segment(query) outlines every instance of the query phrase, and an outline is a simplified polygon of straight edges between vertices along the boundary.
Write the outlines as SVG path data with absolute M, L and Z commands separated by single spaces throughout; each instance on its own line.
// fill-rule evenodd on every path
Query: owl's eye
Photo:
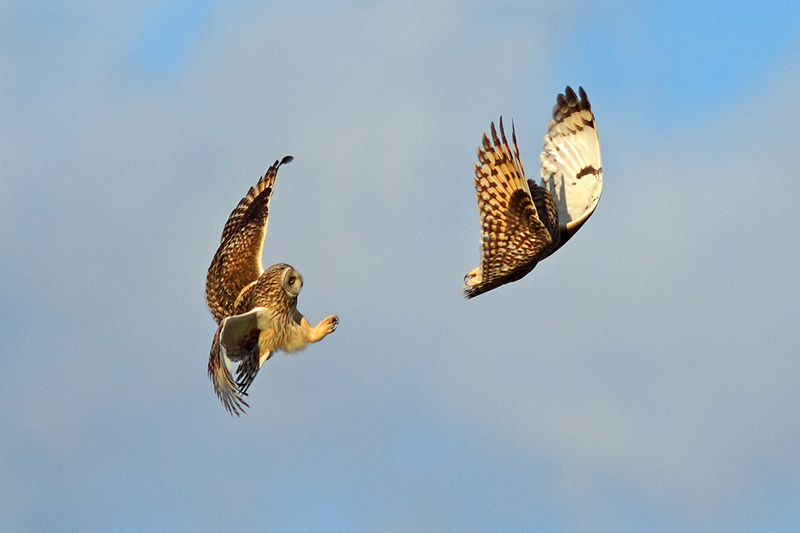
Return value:
M 290 276 L 290 279 L 289 277 L 288 281 L 290 285 L 294 285 L 296 281 L 296 277 L 294 276 Z

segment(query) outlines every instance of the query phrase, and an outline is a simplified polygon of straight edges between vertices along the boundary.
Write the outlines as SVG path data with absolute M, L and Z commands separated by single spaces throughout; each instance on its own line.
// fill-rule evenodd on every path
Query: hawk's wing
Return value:
M 590 103 L 583 88 L 579 88 L 580 100 L 571 88 L 567 87 L 564 94 L 559 94 L 553 110 L 553 117 L 548 124 L 548 130 L 543 142 L 544 149 L 540 156 L 543 185 L 552 195 L 558 208 L 558 217 L 561 229 L 560 247 L 578 230 L 594 211 L 602 192 L 602 169 L 601 154 L 596 125 Z
M 267 172 L 239 203 L 229 217 L 223 229 L 221 242 L 208 271 L 206 282 L 206 302 L 217 323 L 234 312 L 234 304 L 242 289 L 259 277 L 263 270 L 261 257 L 269 219 L 269 204 L 278 168 L 292 160 L 292 156 L 286 156 L 280 162 L 276 161 Z
M 503 284 L 518 280 L 531 271 L 539 260 L 549 254 L 553 239 L 537 209 L 538 202 L 533 201 L 529 184 L 525 178 L 512 124 L 513 153 L 509 147 L 500 119 L 500 139 L 493 123 L 491 127 L 492 143 L 485 134 L 482 147 L 478 149 L 479 164 L 475 165 L 475 186 L 482 233 L 482 259 L 480 268 L 467 275 L 463 289 L 466 297 L 470 298 Z M 537 200 L 547 191 L 537 191 Z

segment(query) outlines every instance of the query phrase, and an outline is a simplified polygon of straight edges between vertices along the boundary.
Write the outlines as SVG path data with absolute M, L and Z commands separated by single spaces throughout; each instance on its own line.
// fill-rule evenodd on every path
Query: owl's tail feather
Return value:
M 221 324 L 218 328 L 213 341 L 208 366 L 208 373 L 218 397 L 227 411 L 233 415 L 239 416 L 244 413 L 244 409 L 249 406 L 242 397 L 247 394 L 241 390 L 232 377 L 232 362 L 228 357 L 225 349 L 220 342 L 220 336 L 222 327 Z

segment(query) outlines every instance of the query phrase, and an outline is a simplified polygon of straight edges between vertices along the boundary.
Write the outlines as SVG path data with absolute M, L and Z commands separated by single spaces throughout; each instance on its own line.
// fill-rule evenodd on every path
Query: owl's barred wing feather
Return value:
M 559 247 L 565 243 L 585 222 L 595 210 L 602 192 L 602 167 L 600 147 L 595 120 L 589 101 L 583 88 L 579 88 L 579 98 L 571 88 L 567 87 L 564 94 L 559 94 L 553 110 L 553 117 L 548 124 L 548 130 L 543 141 L 543 151 L 540 155 L 542 184 L 553 196 L 557 205 L 562 234 Z
M 208 367 L 208 374 L 212 381 L 216 394 L 228 412 L 240 416 L 249 405 L 244 401 L 243 397 L 246 393 L 241 392 L 233 378 L 232 373 L 232 362 L 220 340 L 223 324 L 220 324 L 215 334 L 212 344 Z
M 280 166 L 289 162 L 294 158 L 287 156 L 280 161 L 276 161 L 259 181 L 238 204 L 229 217 L 222 232 L 221 242 L 208 271 L 206 282 L 206 302 L 217 323 L 234 312 L 234 304 L 242 289 L 261 275 L 263 269 L 261 257 L 269 219 L 269 205 L 277 172 Z
M 482 147 L 478 149 L 479 163 L 475 165 L 475 177 L 474 181 L 482 234 L 481 242 L 482 256 L 481 266 L 467 275 L 463 289 L 466 297 L 471 298 L 503 284 L 518 280 L 530 272 L 553 244 L 550 228 L 552 209 L 547 209 L 546 191 L 536 191 L 537 202 L 532 198 L 530 184 L 525 178 L 512 124 L 513 153 L 509 147 L 501 118 L 499 138 L 493 122 L 491 127 L 492 141 L 484 134 Z M 538 206 L 546 207 L 542 215 L 549 224 L 543 223 Z
M 236 374 L 236 383 L 241 393 L 246 395 L 249 388 L 253 382 L 260 369 L 266 361 L 273 355 L 274 351 L 269 351 L 260 358 L 257 353 L 252 357 L 243 360 L 237 369 Z
M 227 410 L 233 414 L 240 415 L 248 405 L 243 399 L 250 385 L 263 364 L 272 352 L 264 357 L 259 357 L 259 337 L 261 330 L 272 326 L 271 316 L 265 308 L 257 307 L 245 313 L 224 318 L 219 326 L 213 342 L 209 362 L 209 373 L 218 396 Z M 234 379 L 233 363 L 238 363 Z

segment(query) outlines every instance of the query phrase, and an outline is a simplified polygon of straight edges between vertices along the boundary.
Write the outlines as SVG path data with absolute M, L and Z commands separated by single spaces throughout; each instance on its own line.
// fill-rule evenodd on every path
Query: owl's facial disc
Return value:
M 285 291 L 292 296 L 298 296 L 303 284 L 302 276 L 297 271 L 290 267 L 289 267 L 284 271 L 282 285 Z

